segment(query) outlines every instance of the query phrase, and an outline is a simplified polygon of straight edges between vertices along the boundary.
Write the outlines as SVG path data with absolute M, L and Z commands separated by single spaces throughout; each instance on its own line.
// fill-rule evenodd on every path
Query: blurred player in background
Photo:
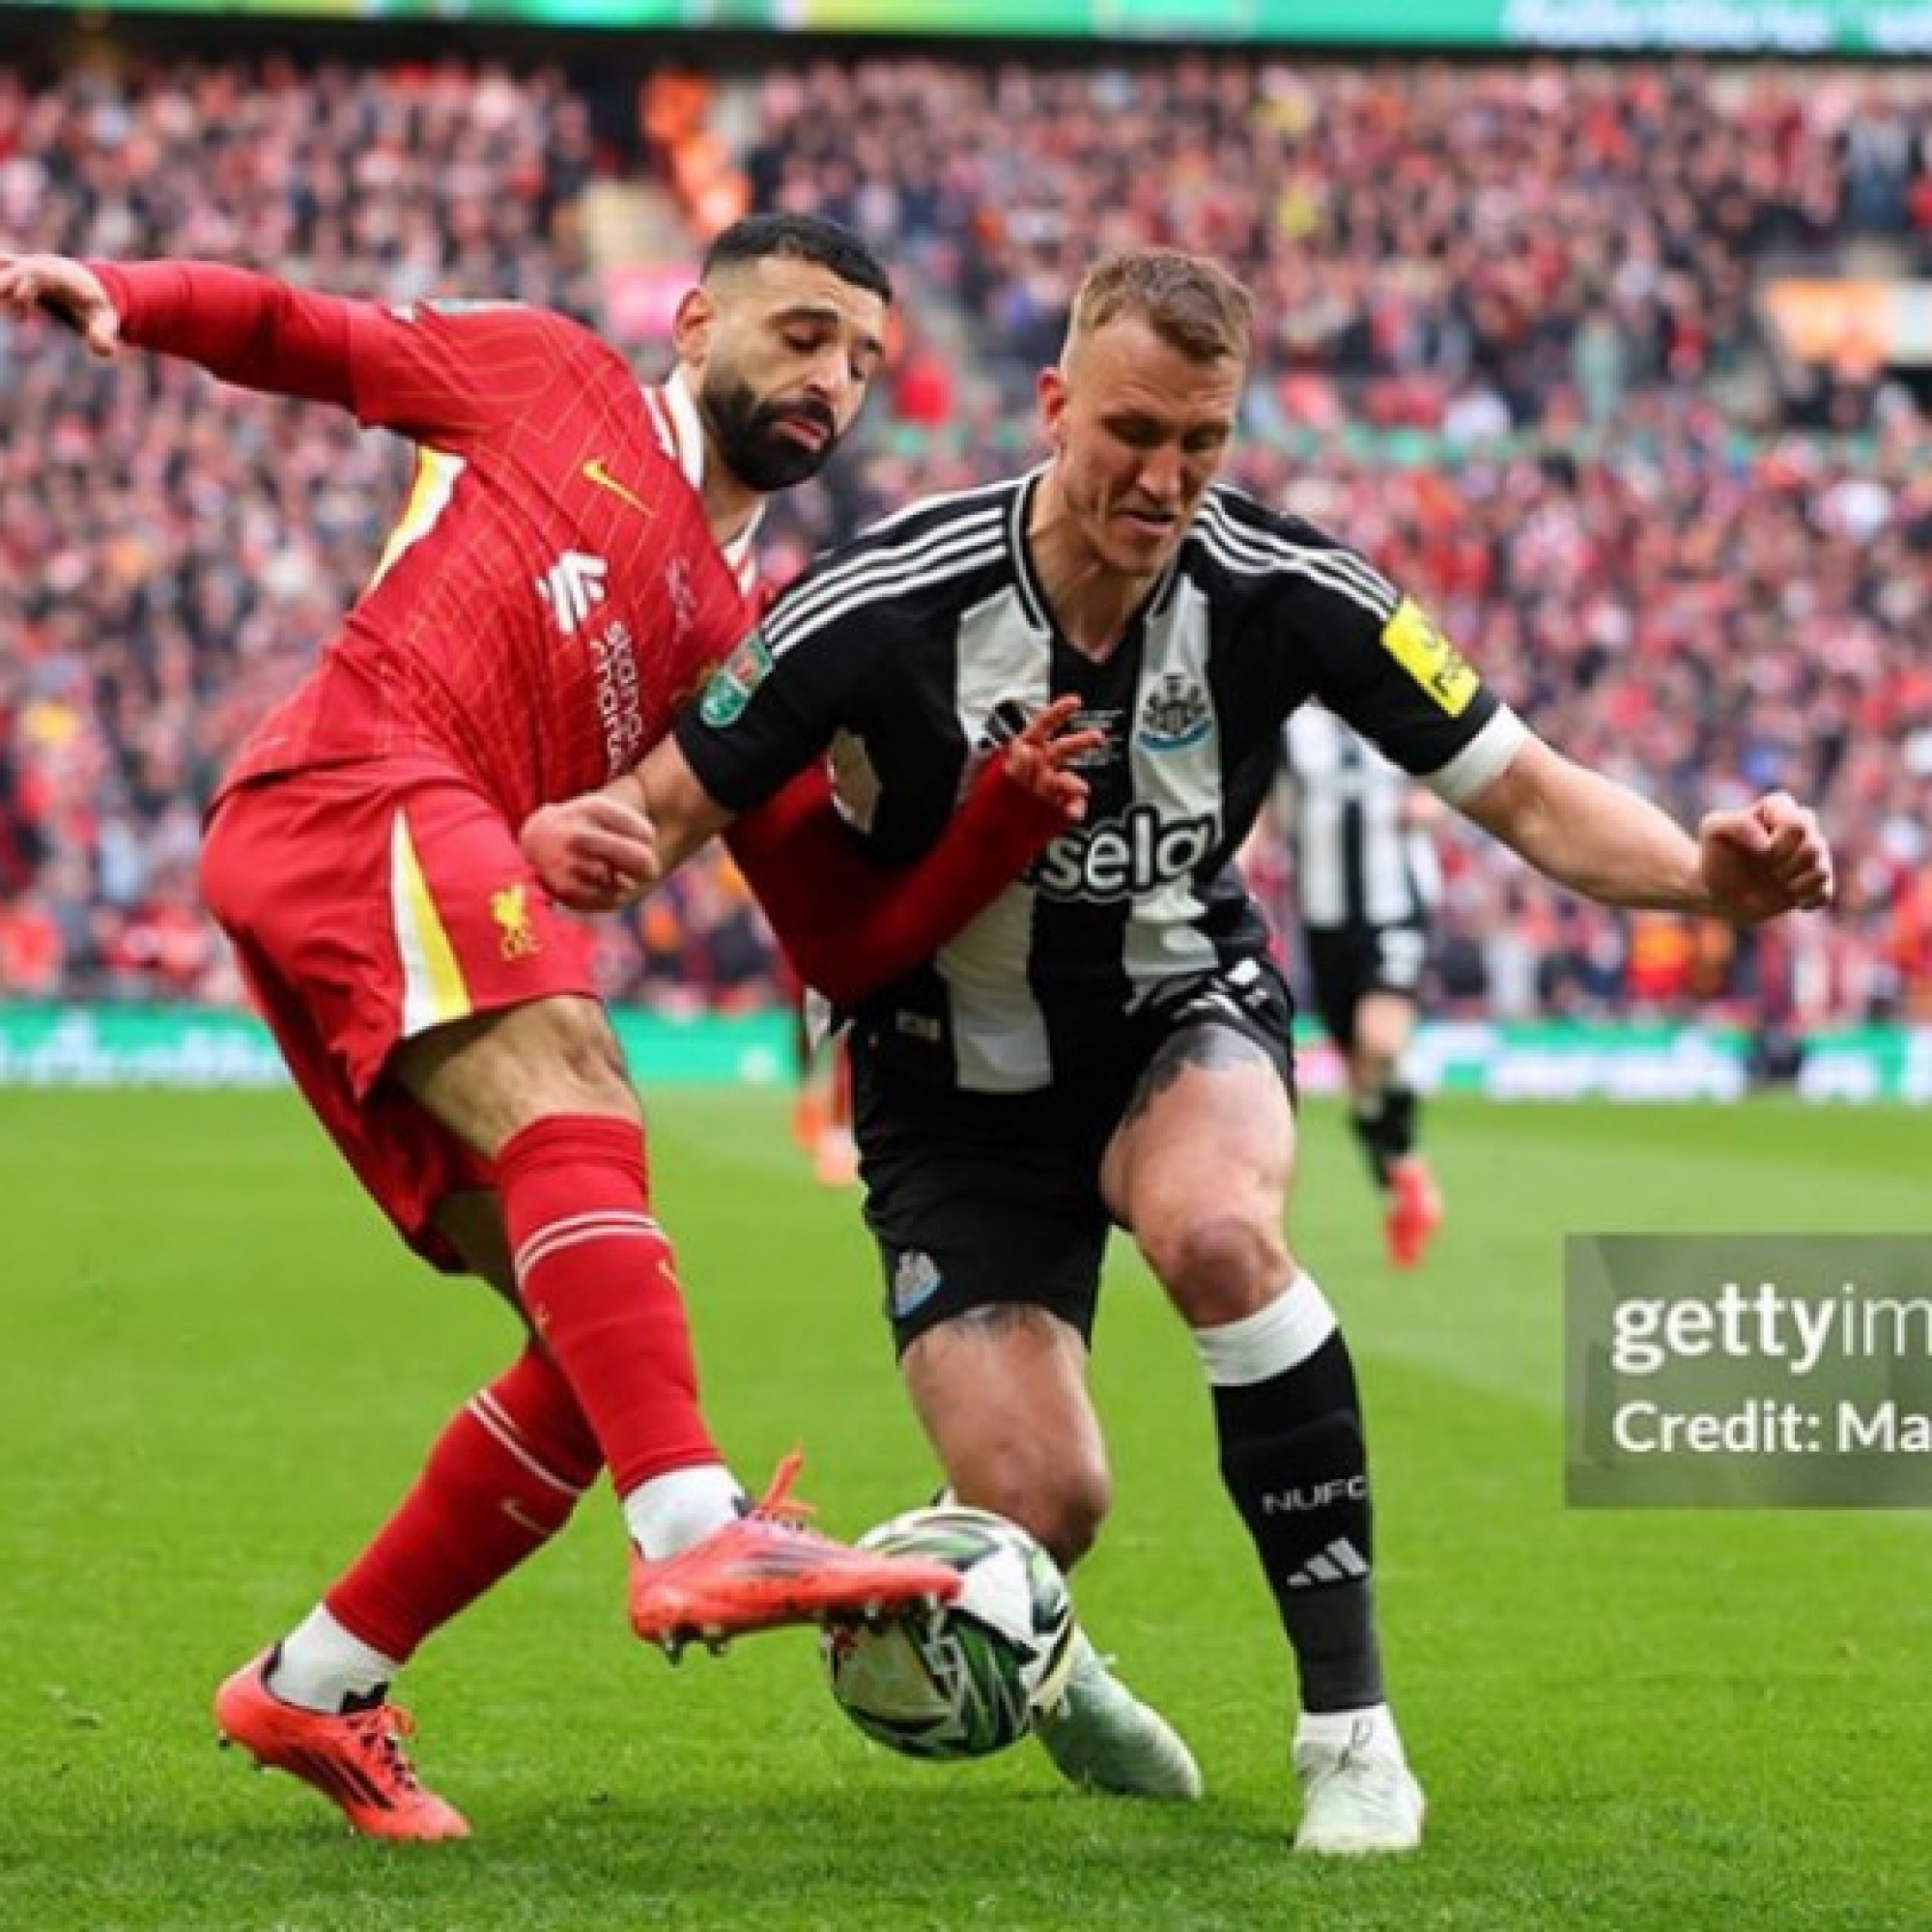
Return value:
M 305 684 L 258 727 L 217 792 L 203 856 L 203 887 L 304 1095 L 378 1205 L 427 1260 L 488 1279 L 527 1321 L 524 1352 L 448 1424 L 398 1513 L 304 1622 L 220 1687 L 221 1732 L 333 1799 L 360 1833 L 398 1839 L 465 1836 L 466 1821 L 417 1781 L 386 1687 L 423 1639 L 548 1541 L 607 1465 L 634 1546 L 629 1612 L 640 1637 L 675 1645 L 953 1593 L 943 1566 L 881 1562 L 803 1528 L 787 1493 L 795 1458 L 753 1510 L 704 1424 L 680 1285 L 647 1189 L 641 1113 L 589 970 L 587 935 L 561 914 L 520 850 L 516 831 L 540 807 L 627 771 L 716 668 L 705 702 L 720 717 L 763 667 L 741 594 L 763 496 L 814 473 L 854 419 L 880 356 L 889 283 L 870 252 L 833 224 L 787 216 L 745 223 L 720 237 L 676 318 L 677 373 L 662 390 L 641 389 L 623 359 L 566 318 L 504 302 L 379 306 L 301 292 L 261 275 L 203 263 L 115 265 L 0 255 L 0 312 L 54 314 L 102 355 L 128 345 L 189 357 L 230 383 L 337 405 L 416 442 L 416 483 L 373 578 Z M 969 844 L 900 887 L 850 852 L 818 786 L 782 799 L 739 849 L 749 876 L 773 882 L 768 911 L 811 961 L 814 908 L 834 896 L 852 946 L 913 960 L 1000 881 Z M 975 796 L 1007 877 L 1078 802 L 1040 733 Z M 579 909 L 615 904 L 655 871 L 649 822 L 612 806 L 591 827 L 554 892 Z
M 1303 1795 L 1296 1847 L 1315 1854 L 1395 1853 L 1419 1845 L 1425 1808 L 1385 1695 L 1374 1596 L 1371 1490 L 1356 1376 L 1332 1307 L 1283 1236 L 1294 1150 L 1290 1002 L 1232 859 L 1278 777 L 1281 726 L 1298 703 L 1319 696 L 1445 799 L 1550 876 L 1596 898 L 1755 921 L 1830 897 L 1831 858 L 1813 818 L 1781 793 L 1706 818 L 1694 839 L 1634 791 L 1559 756 L 1503 704 L 1422 611 L 1354 551 L 1214 482 L 1233 437 L 1251 357 L 1252 298 L 1212 262 L 1137 249 L 1096 267 L 1078 291 L 1063 359 L 1038 382 L 1050 462 L 1021 478 L 916 504 L 814 565 L 766 618 L 770 665 L 745 701 L 693 710 L 614 796 L 650 801 L 667 864 L 840 742 L 864 747 L 861 826 L 883 856 L 917 854 L 943 833 L 964 775 L 1022 717 L 1071 695 L 1104 745 L 1080 765 L 1091 789 L 1086 818 L 931 961 L 862 1006 L 853 1028 L 858 1142 L 904 1382 L 958 1498 L 1018 1519 L 1068 1565 L 1090 1548 L 1110 1502 L 1110 1474 L 1086 1378 L 1103 1251 L 1112 1226 L 1126 1228 L 1188 1327 L 1211 1393 L 1222 1474 L 1273 1597 L 1300 1681 L 1292 1760 Z M 1185 1747 L 1083 1646 L 1065 1709 L 1042 1719 L 1041 1739 L 1068 1776 L 1113 1788 L 1186 1798 L 1201 1784 Z
M 1309 704 L 1291 715 L 1283 731 L 1284 818 L 1292 854 L 1294 903 L 1306 945 L 1315 1009 L 1346 1063 L 1351 1122 L 1381 1198 L 1388 1255 L 1398 1268 L 1417 1266 L 1444 1217 L 1437 1179 L 1419 1148 L 1420 1100 L 1405 1063 L 1419 1017 L 1441 875 L 1431 829 L 1444 810 L 1439 801 L 1321 705 Z
M 814 1176 L 821 1185 L 837 1189 L 852 1185 L 858 1179 L 856 1144 L 852 1132 L 850 1062 L 836 1015 L 822 997 L 795 974 L 787 973 L 784 991 L 792 1021 L 793 1069 L 796 1086 L 793 1113 L 793 1139 L 810 1160 Z

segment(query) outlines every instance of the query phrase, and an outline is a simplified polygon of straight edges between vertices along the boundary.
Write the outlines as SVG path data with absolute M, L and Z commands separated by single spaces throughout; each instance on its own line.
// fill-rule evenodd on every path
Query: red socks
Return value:
M 723 1462 L 699 1412 L 690 1334 L 669 1242 L 649 1212 L 642 1132 L 637 1123 L 598 1117 L 554 1117 L 538 1122 L 510 1138 L 497 1157 L 497 1182 L 520 1293 L 527 1312 L 593 1431 L 620 1499 L 654 1475 L 693 1464 Z
M 324 1600 L 330 1613 L 357 1638 L 400 1664 L 433 1633 L 496 1584 L 561 1528 L 600 1467 L 599 1448 L 554 1363 L 533 1346 L 502 1376 L 479 1393 L 453 1418 L 433 1449 L 417 1483 L 361 1557 Z
M 695 1363 L 670 1247 L 648 1209 L 642 1133 L 635 1123 L 592 1116 L 541 1121 L 510 1139 L 496 1165 L 521 1295 L 543 1341 L 461 1410 L 438 1440 L 414 1488 L 357 1562 L 324 1600 L 330 1614 L 360 1640 L 400 1664 L 427 1638 L 543 1546 L 565 1522 L 601 1464 L 609 1463 L 619 1498 L 652 1476 L 694 1464 L 722 1462 L 697 1407 Z

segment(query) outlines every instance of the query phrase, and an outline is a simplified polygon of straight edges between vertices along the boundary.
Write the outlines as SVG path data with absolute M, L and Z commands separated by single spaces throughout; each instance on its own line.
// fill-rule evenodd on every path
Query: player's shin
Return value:
M 1351 1125 L 1378 1188 L 1385 1191 L 1392 1187 L 1396 1166 L 1413 1151 L 1417 1142 L 1419 1098 L 1415 1090 L 1398 1077 L 1378 1088 L 1373 1094 L 1356 1099 L 1351 1111 Z
M 590 1425 L 621 1498 L 671 1471 L 723 1466 L 700 1412 L 690 1334 L 669 1243 L 648 1208 L 641 1129 L 633 1122 L 601 1117 L 556 1117 L 538 1122 L 512 1137 L 498 1154 L 497 1177 L 520 1292 L 529 1316 Z M 718 1482 L 718 1524 L 734 1519 L 736 1485 Z
M 1401 1853 L 1420 1845 L 1425 1806 L 1384 1697 L 1373 1597 L 1370 1493 L 1355 1376 L 1332 1312 L 1312 1280 L 1301 1274 L 1277 1300 L 1244 1321 L 1195 1334 L 1213 1389 L 1223 1477 L 1256 1545 L 1294 1654 L 1303 1703 L 1292 1751 L 1303 1806 L 1293 1840 L 1298 1852 L 1321 1856 Z
M 507 1371 L 474 1396 L 445 1428 L 402 1505 L 324 1601 L 328 1617 L 371 1651 L 400 1665 L 434 1633 L 512 1572 L 562 1528 L 600 1466 L 598 1446 L 561 1373 L 544 1350 L 533 1346 Z M 337 1710 L 343 1696 L 374 1690 L 376 1684 L 332 1682 L 344 1666 L 326 1656 L 327 1645 L 304 1640 L 305 1625 L 286 1641 L 270 1686 L 292 1701 Z
M 1372 1584 L 1372 1514 L 1359 1404 L 1353 1368 L 1329 1305 L 1305 1273 L 1260 1312 L 1234 1323 L 1194 1333 L 1212 1388 L 1223 1479 L 1256 1547 L 1296 1661 L 1303 1709 L 1314 1712 L 1360 1709 L 1382 1701 L 1383 1690 Z

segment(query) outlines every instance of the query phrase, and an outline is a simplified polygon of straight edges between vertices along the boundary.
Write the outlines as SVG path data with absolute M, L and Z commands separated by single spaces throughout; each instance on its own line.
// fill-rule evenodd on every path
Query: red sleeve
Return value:
M 365 424 L 390 427 L 420 440 L 459 439 L 533 402 L 554 382 L 558 361 L 601 348 L 587 332 L 559 315 L 508 302 L 426 302 L 396 308 L 300 290 L 269 276 L 217 264 L 174 261 L 133 264 L 90 263 L 117 306 L 123 338 L 140 347 L 191 359 L 232 384 L 351 408 Z
M 761 807 L 734 823 L 724 837 L 796 973 L 840 1007 L 853 1007 L 925 961 L 992 901 L 1066 824 L 1058 810 L 1008 780 L 1002 758 L 989 761 L 937 843 L 914 867 L 885 867 L 867 857 L 838 814 L 824 771 L 812 766 Z
M 546 399 L 555 408 L 561 370 L 571 369 L 578 388 L 590 386 L 592 365 L 616 356 L 581 326 L 558 314 L 512 302 L 427 300 L 393 309 L 372 304 L 357 305 L 353 344 L 357 413 L 365 423 L 387 427 L 419 440 L 451 440 L 502 423 Z
M 262 274 L 213 263 L 170 261 L 129 264 L 89 263 L 115 303 L 123 339 L 138 347 L 196 361 L 222 380 L 242 386 L 354 408 L 350 317 L 359 304 L 300 290 Z

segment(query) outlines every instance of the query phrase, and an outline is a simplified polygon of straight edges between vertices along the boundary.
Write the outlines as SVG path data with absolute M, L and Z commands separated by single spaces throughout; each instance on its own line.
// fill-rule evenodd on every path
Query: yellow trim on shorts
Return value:
M 468 1015 L 474 1009 L 472 999 L 417 857 L 404 812 L 399 810 L 393 819 L 391 846 L 391 905 L 393 928 L 404 980 L 402 1033 L 405 1038 Z

